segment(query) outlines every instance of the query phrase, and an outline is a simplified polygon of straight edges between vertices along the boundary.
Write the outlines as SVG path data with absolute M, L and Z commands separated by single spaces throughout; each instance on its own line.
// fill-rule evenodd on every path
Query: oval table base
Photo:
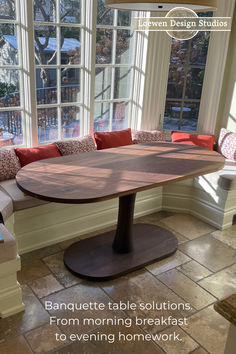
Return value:
M 133 224 L 134 247 L 133 251 L 126 253 L 117 253 L 113 250 L 112 246 L 115 230 L 90 238 L 79 241 L 73 244 L 65 251 L 64 258 L 64 263 L 69 270 L 74 274 L 83 278 L 97 281 L 101 281 L 113 279 L 143 267 L 149 264 L 167 257 L 171 255 L 177 250 L 178 242 L 175 236 L 169 231 L 158 226 L 147 224 Z

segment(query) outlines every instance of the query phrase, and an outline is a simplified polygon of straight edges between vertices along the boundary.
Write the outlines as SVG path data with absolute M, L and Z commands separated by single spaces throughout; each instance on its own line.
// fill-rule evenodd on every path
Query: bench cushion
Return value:
M 4 222 L 12 215 L 13 211 L 13 202 L 9 195 L 1 191 L 0 192 L 0 212 Z
M 3 224 L 0 224 L 0 232 L 3 236 L 4 242 L 0 243 L 0 264 L 5 262 L 16 258 L 17 256 L 17 246 L 16 241 L 14 237 L 6 228 Z
M 20 164 L 18 157 L 17 157 L 13 148 L 9 149 L 5 149 L 1 148 L 0 151 L 0 181 L 2 181 L 14 178 L 21 167 Z
M 45 201 L 29 196 L 24 195 L 24 193 L 18 188 L 16 184 L 15 179 L 11 179 L 11 180 L 4 181 L 0 183 L 0 190 L 1 190 L 11 197 L 11 198 L 13 202 L 13 211 L 17 211 L 30 208 L 33 207 L 48 203 L 49 202 Z
M 232 190 L 236 190 L 236 161 L 232 161 L 226 160 L 224 168 L 218 171 L 208 174 L 204 175 L 204 179 L 206 179 L 211 185 L 217 187 L 218 186 L 225 190 L 231 191 Z

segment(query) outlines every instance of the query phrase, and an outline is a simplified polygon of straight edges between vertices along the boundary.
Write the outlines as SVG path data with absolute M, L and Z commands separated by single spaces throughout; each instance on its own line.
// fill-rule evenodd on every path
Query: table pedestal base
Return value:
M 90 280 L 101 281 L 113 279 L 143 267 L 155 261 L 160 260 L 173 254 L 177 249 L 178 242 L 175 236 L 169 231 L 158 226 L 147 224 L 133 224 L 133 230 L 134 246 L 132 251 L 125 253 L 119 253 L 112 247 L 115 231 L 108 232 L 91 238 L 85 239 L 73 244 L 65 251 L 64 258 L 64 262 L 67 268 L 77 276 Z

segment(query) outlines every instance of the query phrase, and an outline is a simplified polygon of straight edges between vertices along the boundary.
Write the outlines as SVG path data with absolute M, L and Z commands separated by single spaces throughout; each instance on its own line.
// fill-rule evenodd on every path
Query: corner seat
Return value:
M 26 195 L 17 187 L 15 179 L 11 179 L 4 181 L 0 182 L 0 192 L 2 191 L 3 192 L 12 199 L 13 207 L 13 211 L 18 211 L 34 207 L 45 204 L 47 204 L 50 202 L 45 201 Z
M 210 184 L 216 188 L 219 186 L 222 190 L 232 191 L 236 190 L 236 161 L 226 160 L 225 162 L 225 166 L 221 170 L 208 174 L 196 178 L 203 178 L 209 182 Z

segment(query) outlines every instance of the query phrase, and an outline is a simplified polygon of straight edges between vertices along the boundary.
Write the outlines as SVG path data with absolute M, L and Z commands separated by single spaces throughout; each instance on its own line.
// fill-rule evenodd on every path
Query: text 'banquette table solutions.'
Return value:
M 17 185 L 23 192 L 37 198 L 53 202 L 73 204 L 98 202 L 113 198 L 119 197 L 119 207 L 117 227 L 116 231 L 108 232 L 95 237 L 85 239 L 75 243 L 66 250 L 64 256 L 64 262 L 68 269 L 78 276 L 93 280 L 109 280 L 169 256 L 177 250 L 177 239 L 171 232 L 158 226 L 146 224 L 133 224 L 133 219 L 136 193 L 148 189 L 189 178 L 220 170 L 224 165 L 224 158 L 218 153 L 198 146 L 170 143 L 164 143 L 156 143 L 138 144 L 43 160 L 32 163 L 22 168 L 16 176 Z

